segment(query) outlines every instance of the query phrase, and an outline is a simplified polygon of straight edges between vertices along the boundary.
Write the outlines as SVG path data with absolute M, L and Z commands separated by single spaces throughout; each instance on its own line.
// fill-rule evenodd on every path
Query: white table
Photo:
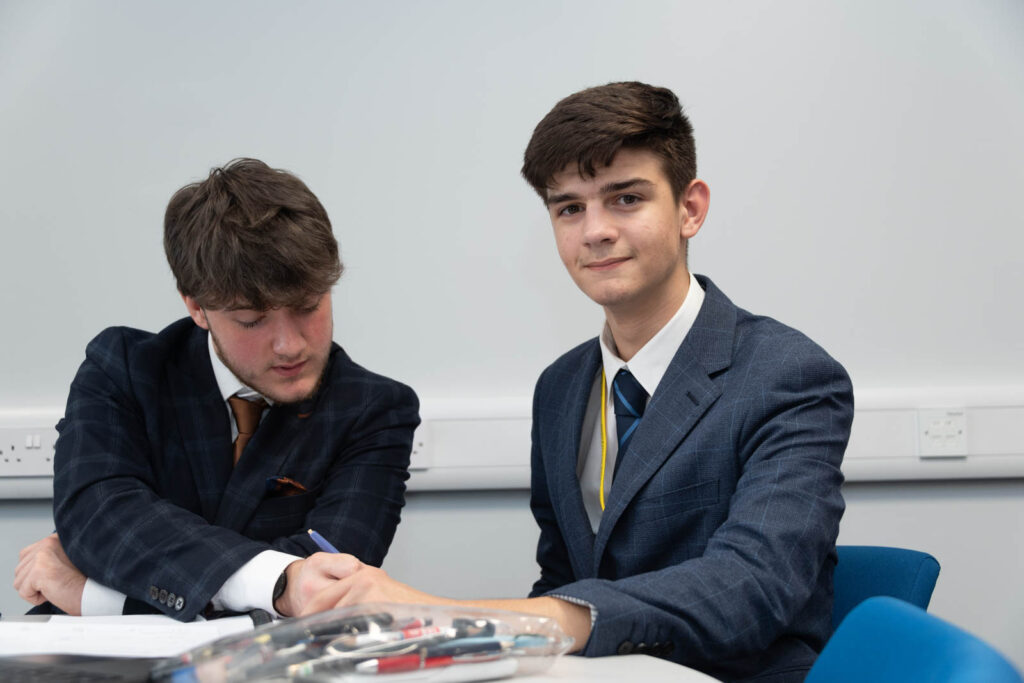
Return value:
M 563 683 L 567 681 L 612 681 L 619 682 L 632 680 L 644 683 L 717 683 L 717 679 L 684 666 L 646 655 L 628 655 L 611 657 L 589 658 L 574 656 L 561 656 L 547 672 L 532 676 L 508 679 L 510 682 L 523 681 L 523 683 Z
M 251 629 L 248 616 L 201 622 L 182 623 L 160 615 L 138 615 L 131 617 L 32 617 L 22 616 L 0 620 L 0 655 L 32 654 L 53 652 L 96 655 L 155 657 L 168 655 L 159 648 L 171 647 L 174 652 L 190 647 L 183 638 L 192 638 L 204 642 L 237 630 Z M 716 683 L 717 679 L 687 667 L 646 655 L 632 655 L 591 658 L 563 655 L 547 670 L 539 674 L 502 679 L 513 683 L 618 682 L 635 680 L 641 683 Z M 404 674 L 392 674 L 387 677 L 394 683 L 399 683 Z M 215 634 L 203 630 L 211 627 L 226 629 Z M 468 671 L 460 666 L 453 669 Z

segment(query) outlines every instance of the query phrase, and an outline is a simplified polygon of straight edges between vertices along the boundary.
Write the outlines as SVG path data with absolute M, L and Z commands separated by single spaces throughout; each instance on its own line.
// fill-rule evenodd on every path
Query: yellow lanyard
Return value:
M 599 500 L 601 510 L 605 510 L 604 489 L 607 450 L 607 434 L 606 411 L 607 398 L 606 391 L 606 378 L 604 369 L 602 365 L 601 382 L 601 408 L 600 412 L 601 420 L 601 468 L 600 477 Z

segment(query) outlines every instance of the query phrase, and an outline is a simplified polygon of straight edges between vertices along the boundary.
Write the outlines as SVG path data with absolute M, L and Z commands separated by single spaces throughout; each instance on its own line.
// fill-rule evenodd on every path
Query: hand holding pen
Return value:
M 302 614 L 308 614 L 338 608 L 374 602 L 382 602 L 408 604 L 451 604 L 452 601 L 425 593 L 392 578 L 381 568 L 366 564 L 352 555 L 341 553 L 328 541 L 314 530 L 308 529 L 308 535 L 323 553 L 317 553 L 306 558 L 305 562 L 315 561 L 319 558 L 335 567 L 334 581 L 316 593 L 308 593 Z M 332 563 L 331 556 L 338 558 L 336 562 Z
M 327 589 L 337 585 L 340 580 L 353 574 L 362 567 L 362 563 L 355 557 L 342 553 L 324 537 L 310 528 L 307 533 L 309 537 L 321 552 L 312 552 L 308 557 L 294 560 L 284 569 L 284 592 L 275 595 L 274 608 L 283 616 L 296 617 L 321 611 L 325 608 L 309 604 L 321 593 Z

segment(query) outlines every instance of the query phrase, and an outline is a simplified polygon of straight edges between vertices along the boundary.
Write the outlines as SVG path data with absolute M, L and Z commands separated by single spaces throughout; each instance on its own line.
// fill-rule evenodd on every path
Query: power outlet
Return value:
M 0 477 L 18 477 L 53 476 L 53 460 L 57 431 L 51 426 L 46 427 L 0 427 Z
M 429 469 L 433 464 L 430 444 L 432 440 L 430 437 L 430 424 L 428 420 L 423 420 L 414 433 L 409 469 L 413 471 Z
M 967 430 L 966 409 L 940 409 L 938 410 L 922 410 L 918 412 L 919 456 L 923 458 L 946 457 L 964 457 L 968 456 L 967 443 Z

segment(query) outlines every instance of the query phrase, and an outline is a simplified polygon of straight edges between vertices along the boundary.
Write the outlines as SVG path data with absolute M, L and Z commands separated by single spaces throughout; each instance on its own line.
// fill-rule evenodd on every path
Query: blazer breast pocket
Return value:
M 637 517 L 647 522 L 662 520 L 716 505 L 719 501 L 719 481 L 715 479 L 680 487 L 654 495 L 643 497 L 635 503 L 635 512 Z
M 278 496 L 266 498 L 257 506 L 247 527 L 246 535 L 257 540 L 267 541 L 305 531 L 304 525 L 306 517 L 316 500 L 316 492 L 307 492 L 298 495 Z

